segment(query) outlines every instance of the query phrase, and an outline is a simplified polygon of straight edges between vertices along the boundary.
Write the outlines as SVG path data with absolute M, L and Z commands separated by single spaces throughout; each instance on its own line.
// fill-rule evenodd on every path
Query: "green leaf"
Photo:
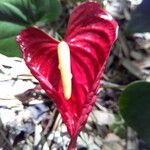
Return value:
M 0 3 L 0 53 L 2 53 L 8 56 L 19 56 L 20 54 L 18 47 L 15 40 L 15 36 L 23 29 L 28 26 L 33 25 L 39 25 L 44 23 L 48 21 L 54 21 L 60 15 L 61 11 L 61 6 L 59 0 L 1 0 Z
M 1 2 L 0 0 L 0 21 L 5 21 L 13 23 L 27 26 L 35 24 L 40 21 L 52 21 L 56 19 L 60 15 L 61 11 L 61 6 L 59 1 L 57 0 L 19 0 L 5 0 L 7 1 L 2 0 Z
M 50 14 L 46 16 L 49 17 L 51 21 L 56 20 L 59 16 L 61 14 L 62 8 L 60 2 L 57 0 L 51 0 L 50 9 L 51 13 L 48 13 Z
M 6 21 L 14 23 L 23 24 L 27 24 L 27 18 L 22 12 L 16 5 L 9 2 L 6 2 L 0 1 L 0 20 L 2 21 Z
M 23 26 L 16 24 L 13 23 L 0 21 L 0 39 L 2 39 L 14 36 L 18 34 L 19 32 L 25 28 L 25 26 Z
M 62 9 L 61 5 L 59 0 L 48 0 L 44 1 L 44 4 L 43 1 L 39 0 L 33 0 L 36 5 L 36 7 L 38 11 L 39 16 L 41 16 L 41 20 L 49 21 L 53 21 L 55 20 L 60 16 Z M 43 14 L 45 15 L 42 15 Z
M 140 137 L 148 143 L 150 144 L 150 83 L 145 81 L 137 81 L 139 82 L 134 82 L 132 83 L 124 90 L 119 98 L 119 105 L 120 111 L 127 124 L 137 131 Z
M 20 56 L 20 51 L 15 39 L 15 37 L 10 37 L 12 38 L 8 38 L 1 40 L 0 41 L 0 53 L 4 54 L 5 55 L 13 57 L 16 56 L 20 57 L 21 55 Z

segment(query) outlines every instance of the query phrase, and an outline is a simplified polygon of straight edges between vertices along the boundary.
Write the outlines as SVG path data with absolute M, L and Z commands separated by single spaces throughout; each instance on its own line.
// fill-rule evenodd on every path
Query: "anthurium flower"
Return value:
M 70 17 L 68 25 L 66 34 L 63 41 L 58 41 L 54 39 L 39 29 L 34 27 L 29 27 L 21 32 L 17 37 L 17 41 L 19 44 L 22 51 L 22 54 L 27 66 L 28 66 L 32 73 L 38 80 L 41 86 L 53 100 L 62 116 L 63 120 L 67 127 L 71 140 L 68 149 L 71 150 L 75 150 L 77 137 L 79 133 L 84 126 L 87 120 L 89 114 L 96 99 L 96 94 L 99 87 L 99 83 L 107 60 L 112 46 L 117 37 L 117 32 L 118 26 L 114 19 L 106 12 L 105 12 L 97 2 L 86 2 L 82 3 L 74 9 Z

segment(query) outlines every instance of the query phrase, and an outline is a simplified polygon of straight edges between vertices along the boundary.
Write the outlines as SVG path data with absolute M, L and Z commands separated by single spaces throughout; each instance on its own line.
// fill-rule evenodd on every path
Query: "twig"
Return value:
M 49 121 L 46 127 L 42 133 L 41 138 L 41 139 L 37 145 L 35 149 L 37 149 L 40 144 L 42 144 L 43 147 L 45 141 L 47 141 L 47 138 L 49 134 L 48 134 L 51 130 L 52 132 L 53 127 L 55 123 L 55 121 L 58 115 L 58 113 L 57 109 L 54 109 L 53 114 L 52 112 L 53 116 L 52 114 L 51 119 L 49 119 Z
M 57 129 L 60 123 L 61 117 L 60 113 L 57 111 L 56 114 L 55 118 L 55 122 L 53 124 L 51 131 L 53 131 Z M 49 147 L 51 147 L 52 143 L 52 141 L 49 142 Z

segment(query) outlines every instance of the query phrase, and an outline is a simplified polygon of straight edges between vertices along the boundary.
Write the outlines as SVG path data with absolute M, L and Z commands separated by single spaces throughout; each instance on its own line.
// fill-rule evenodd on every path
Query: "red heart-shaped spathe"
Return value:
M 91 110 L 96 98 L 96 93 L 99 86 L 99 82 L 103 72 L 106 61 L 109 55 L 110 49 L 112 45 L 116 39 L 117 35 L 117 24 L 110 15 L 109 15 L 102 9 L 98 3 L 94 2 L 85 2 L 76 7 L 70 17 L 69 21 L 66 35 L 64 41 L 69 45 L 71 57 L 71 70 L 73 78 L 72 79 L 72 92 L 70 100 L 65 100 L 63 93 L 62 82 L 60 76 L 60 71 L 58 68 L 58 62 L 57 47 L 59 42 L 38 29 L 34 27 L 30 27 L 22 31 L 17 37 L 17 41 L 19 44 L 22 51 L 23 57 L 27 65 L 30 69 L 32 73 L 39 81 L 42 87 L 53 100 L 62 116 L 72 140 L 70 144 L 69 149 L 75 148 L 75 145 L 77 136 L 86 122 L 88 115 Z

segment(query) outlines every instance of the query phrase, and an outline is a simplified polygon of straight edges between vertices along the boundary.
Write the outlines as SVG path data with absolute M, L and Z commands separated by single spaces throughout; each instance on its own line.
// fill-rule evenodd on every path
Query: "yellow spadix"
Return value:
M 57 49 L 58 59 L 59 66 L 58 66 L 60 70 L 62 83 L 64 96 L 67 100 L 69 100 L 71 96 L 72 88 L 72 83 L 71 79 L 72 79 L 71 69 L 70 54 L 70 50 L 68 45 L 65 41 L 61 41 L 58 45 Z

